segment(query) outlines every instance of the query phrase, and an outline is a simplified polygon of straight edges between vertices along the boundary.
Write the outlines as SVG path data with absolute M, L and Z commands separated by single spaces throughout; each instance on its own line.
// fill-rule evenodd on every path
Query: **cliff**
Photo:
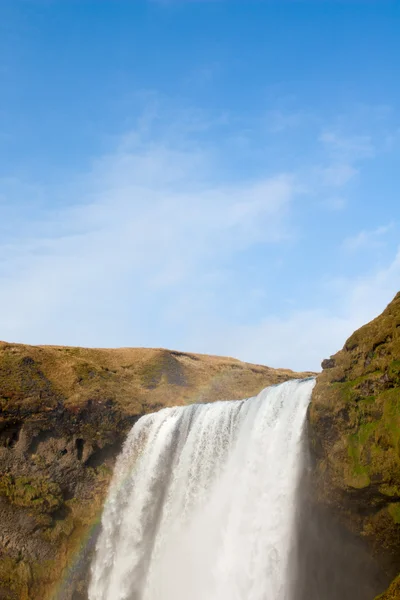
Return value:
M 134 349 L 105 350 L 58 347 L 34 347 L 0 342 L 0 600 L 43 600 L 54 597 L 66 600 L 84 598 L 88 564 L 96 538 L 97 527 L 115 458 L 129 429 L 140 416 L 167 406 L 222 399 L 238 399 L 254 395 L 268 385 L 308 375 L 243 363 L 233 359 L 182 353 L 164 350 Z
M 362 538 L 385 570 L 392 578 L 400 569 L 400 292 L 380 316 L 354 333 L 347 341 L 343 349 L 322 363 L 323 371 L 318 377 L 309 413 L 310 443 L 315 462 L 316 493 L 320 502 L 331 509 L 349 529 Z M 400 598 L 400 589 L 398 579 L 380 599 L 385 600 Z

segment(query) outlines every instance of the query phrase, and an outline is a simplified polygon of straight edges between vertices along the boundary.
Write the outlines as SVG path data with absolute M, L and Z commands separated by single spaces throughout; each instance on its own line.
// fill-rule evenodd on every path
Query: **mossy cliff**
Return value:
M 0 600 L 43 600 L 54 598 L 61 600 L 85 598 L 87 567 L 96 537 L 97 526 L 112 471 L 114 460 L 129 429 L 141 415 L 167 406 L 221 399 L 237 399 L 254 395 L 268 385 L 308 374 L 297 374 L 287 370 L 275 370 L 230 359 L 182 353 L 164 350 L 130 349 L 106 350 L 54 347 L 32 347 L 23 345 L 0 343 Z
M 388 574 L 393 575 L 400 570 L 400 292 L 380 316 L 354 333 L 347 341 L 342 350 L 322 363 L 323 371 L 318 377 L 309 413 L 309 427 L 312 452 L 316 461 L 316 490 L 318 501 L 331 508 L 352 531 L 362 537 Z M 397 580 L 380 600 L 400 599 L 400 586 Z
M 399 600 L 400 596 L 400 576 L 398 576 L 393 582 L 386 592 L 383 594 L 376 598 L 376 600 Z

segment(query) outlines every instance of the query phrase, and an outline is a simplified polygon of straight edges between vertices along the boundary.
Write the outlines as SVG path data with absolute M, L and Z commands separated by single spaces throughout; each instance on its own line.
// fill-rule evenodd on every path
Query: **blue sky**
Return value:
M 30 343 L 96 346 L 150 346 L 229 355 L 253 362 L 298 369 L 318 369 L 320 360 L 339 349 L 354 329 L 381 312 L 400 287 L 399 191 L 400 125 L 400 4 L 393 1 L 185 0 L 1 0 L 0 17 L 0 339 Z

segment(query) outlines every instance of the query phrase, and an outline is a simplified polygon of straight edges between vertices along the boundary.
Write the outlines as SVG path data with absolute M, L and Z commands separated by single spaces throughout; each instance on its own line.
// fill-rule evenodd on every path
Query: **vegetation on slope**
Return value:
M 380 316 L 354 333 L 347 341 L 343 349 L 322 364 L 324 371 L 318 378 L 309 414 L 312 445 L 317 461 L 318 492 L 321 500 L 333 506 L 351 528 L 362 536 L 370 543 L 374 553 L 382 559 L 388 572 L 400 569 L 400 292 Z M 389 592 L 384 598 L 400 597 Z M 399 590 L 397 583 L 393 589 Z
M 376 600 L 399 600 L 400 596 L 400 577 L 399 575 L 393 582 L 385 593 L 379 596 Z

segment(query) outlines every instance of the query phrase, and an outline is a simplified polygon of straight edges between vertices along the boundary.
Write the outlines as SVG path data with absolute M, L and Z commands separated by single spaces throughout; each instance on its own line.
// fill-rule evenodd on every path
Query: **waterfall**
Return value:
M 290 587 L 289 556 L 293 546 L 294 530 L 295 494 L 299 475 L 301 447 L 300 443 L 306 412 L 315 380 L 308 379 L 291 381 L 265 389 L 257 397 L 242 401 L 229 401 L 170 408 L 143 417 L 133 427 L 118 459 L 102 519 L 102 528 L 93 562 L 89 600 L 288 600 Z

